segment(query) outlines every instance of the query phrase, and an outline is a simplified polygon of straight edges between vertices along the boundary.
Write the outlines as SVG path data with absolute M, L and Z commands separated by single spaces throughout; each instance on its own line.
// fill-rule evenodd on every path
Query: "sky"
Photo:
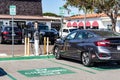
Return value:
M 59 8 L 63 6 L 65 3 L 65 1 L 61 0 L 42 0 L 42 3 L 43 13 L 49 12 L 54 13 L 58 15 L 60 15 L 60 9 Z M 74 15 L 79 13 L 78 9 L 73 7 L 69 8 L 71 9 L 71 13 L 69 14 L 68 14 L 67 10 L 63 11 L 65 12 L 64 16 L 69 16 Z

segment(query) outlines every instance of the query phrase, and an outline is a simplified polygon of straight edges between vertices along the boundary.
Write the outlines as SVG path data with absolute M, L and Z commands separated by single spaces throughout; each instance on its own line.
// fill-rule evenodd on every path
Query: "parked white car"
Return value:
M 61 30 L 60 28 L 59 34 L 62 38 L 66 37 L 68 34 L 75 30 L 77 30 L 77 28 L 62 28 Z

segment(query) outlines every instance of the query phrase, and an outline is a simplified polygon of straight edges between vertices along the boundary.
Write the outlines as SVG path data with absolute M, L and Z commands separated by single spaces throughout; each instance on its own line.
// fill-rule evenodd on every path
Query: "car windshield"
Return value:
M 5 27 L 5 30 L 8 31 L 12 31 L 12 27 Z M 17 27 L 14 27 L 14 31 L 19 31 L 21 30 Z
M 77 30 L 78 29 L 70 29 L 70 32 Z
M 53 28 L 51 28 L 51 30 L 57 32 L 57 30 Z
M 41 30 L 48 30 L 48 26 L 46 26 L 42 25 L 44 26 L 39 26 L 38 28 L 39 32 Z
M 110 37 L 108 36 L 120 36 L 120 33 L 109 31 L 93 31 L 94 33 L 104 37 L 106 36 Z

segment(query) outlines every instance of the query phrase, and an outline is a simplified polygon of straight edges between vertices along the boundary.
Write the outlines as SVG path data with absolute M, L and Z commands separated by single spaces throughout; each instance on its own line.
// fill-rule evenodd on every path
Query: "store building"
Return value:
M 44 17 L 42 14 L 42 0 L 0 0 L 0 4 L 1 2 L 0 7 L 0 26 L 5 25 L 11 25 L 12 20 L 12 16 L 9 15 L 10 11 L 9 13 L 9 9 L 10 5 L 15 5 L 16 7 L 16 15 L 14 17 L 14 25 L 15 23 L 18 27 L 22 27 L 21 28 L 25 26 L 29 23 L 31 22 L 38 21 L 39 23 L 43 23 L 48 25 L 50 27 L 58 28 L 58 30 L 61 25 L 60 22 L 60 18 L 58 18 L 50 17 L 52 18 L 48 17 Z
M 16 14 L 19 15 L 37 15 L 42 16 L 42 5 L 41 0 L 0 0 L 0 4 L 1 2 L 0 7 L 1 7 L 0 10 L 0 14 L 4 14 L 9 15 L 9 6 L 11 5 L 15 5 L 16 7 Z
M 67 28 L 72 27 L 76 27 L 80 29 L 84 29 L 82 28 L 86 29 L 92 28 L 93 29 L 111 29 L 112 25 L 111 21 L 109 17 L 103 13 L 99 14 L 88 14 L 86 15 L 86 20 L 84 15 L 82 15 L 71 17 L 66 18 L 66 23 L 64 27 L 69 27 Z M 116 31 L 119 32 L 120 32 L 120 18 L 118 15 L 116 26 Z M 85 25 L 85 28 L 84 27 Z
M 48 25 L 51 29 L 51 27 L 54 28 L 58 29 L 58 31 L 61 25 L 60 20 L 62 19 L 60 18 L 49 17 L 51 18 L 43 16 L 27 16 L 21 15 L 17 15 L 15 16 L 14 17 L 14 24 L 18 26 L 19 27 L 23 28 L 24 27 L 29 23 L 33 23 L 35 21 L 39 21 L 37 22 L 42 23 Z M 12 20 L 12 16 L 8 15 L 0 15 L 0 26 L 5 25 L 11 25 Z

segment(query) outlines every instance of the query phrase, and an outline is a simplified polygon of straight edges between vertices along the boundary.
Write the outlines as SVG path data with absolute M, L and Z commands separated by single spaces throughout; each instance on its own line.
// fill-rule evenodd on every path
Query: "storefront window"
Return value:
M 0 21 L 0 28 L 3 24 L 3 21 Z

